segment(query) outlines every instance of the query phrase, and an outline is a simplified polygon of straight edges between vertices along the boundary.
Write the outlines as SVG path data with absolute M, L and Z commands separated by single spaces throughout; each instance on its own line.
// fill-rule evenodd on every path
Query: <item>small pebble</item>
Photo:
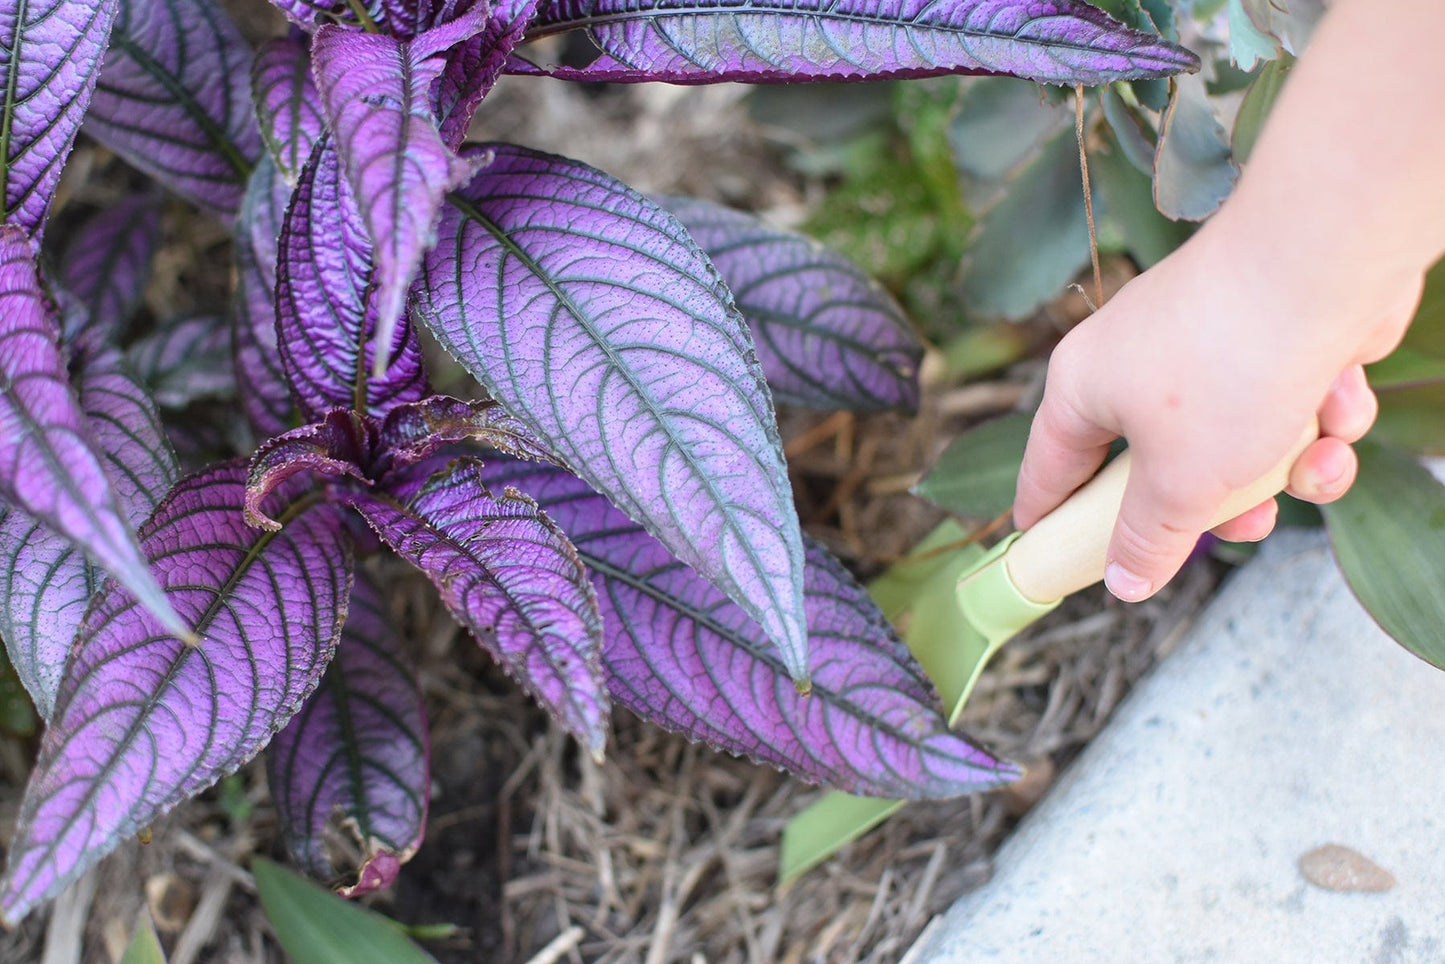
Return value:
M 196 894 L 191 884 L 173 873 L 161 873 L 148 878 L 145 883 L 146 900 L 156 927 L 162 933 L 170 934 L 179 932 L 189 920 L 196 904 Z
M 1050 758 L 1046 756 L 1037 760 L 1026 762 L 1024 777 L 1002 789 L 1001 796 L 1010 816 L 1019 817 L 1031 810 L 1039 801 L 1054 781 L 1057 774 L 1055 766 Z
M 1386 892 L 1394 886 L 1395 880 L 1392 874 L 1355 850 L 1339 844 L 1327 844 L 1309 851 L 1299 858 L 1298 865 L 1301 873 L 1309 882 L 1322 889 L 1334 892 Z

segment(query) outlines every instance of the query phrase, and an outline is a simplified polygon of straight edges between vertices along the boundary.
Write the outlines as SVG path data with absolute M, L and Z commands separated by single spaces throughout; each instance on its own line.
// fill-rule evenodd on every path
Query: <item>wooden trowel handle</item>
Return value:
M 1052 512 L 1020 536 L 1008 551 L 1005 561 L 1011 579 L 1024 596 L 1036 602 L 1051 603 L 1103 579 L 1105 558 L 1128 478 L 1130 454 L 1127 450 Z M 1234 491 L 1221 507 L 1211 525 L 1225 522 L 1284 490 L 1294 461 L 1319 435 L 1313 420 L 1285 457 L 1251 485 Z

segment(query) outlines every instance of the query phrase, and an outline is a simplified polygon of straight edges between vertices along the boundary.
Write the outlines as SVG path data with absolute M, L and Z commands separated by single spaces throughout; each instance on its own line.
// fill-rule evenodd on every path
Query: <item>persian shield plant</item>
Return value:
M 388 550 L 424 572 L 451 613 L 589 753 L 602 756 L 612 702 L 687 736 L 860 794 L 941 798 L 998 785 L 1018 772 L 946 727 L 928 681 L 867 596 L 835 560 L 799 532 L 772 407 L 773 400 L 879 410 L 913 405 L 920 349 L 894 304 L 851 265 L 804 240 L 698 201 L 647 198 L 590 166 L 515 145 L 464 143 L 472 117 L 503 72 L 588 81 L 753 82 L 997 73 L 1066 85 L 1163 76 L 1196 68 L 1194 55 L 1074 0 L 839 3 L 574 0 L 274 0 L 292 26 L 257 49 L 207 0 L 0 0 L 0 55 L 5 59 L 4 224 L 0 229 L 0 545 L 0 627 L 9 655 L 47 724 L 0 888 L 4 917 L 16 921 L 160 815 L 269 747 L 270 780 L 287 849 L 313 873 L 334 878 L 321 832 L 339 813 L 364 854 L 349 892 L 384 886 L 422 842 L 427 804 L 427 729 L 407 649 L 359 558 Z M 136 328 L 134 314 L 157 237 L 156 199 L 138 195 L 80 225 L 54 258 L 41 245 L 62 165 L 82 122 L 87 134 L 231 231 L 235 284 L 229 317 L 195 314 Z M 174 407 L 235 390 L 256 446 L 182 476 L 166 430 Z M 479 401 L 431 391 L 416 326 L 425 326 L 485 390 Z M 581 67 L 546 63 L 537 40 L 576 30 L 591 38 L 598 56 Z

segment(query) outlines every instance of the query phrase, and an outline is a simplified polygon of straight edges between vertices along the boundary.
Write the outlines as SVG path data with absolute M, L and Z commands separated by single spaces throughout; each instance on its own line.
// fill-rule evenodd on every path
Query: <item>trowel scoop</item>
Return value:
M 1065 596 L 1103 580 L 1105 556 L 1128 478 L 1130 459 L 1127 450 L 1048 516 L 1023 533 L 1014 533 L 986 552 L 979 547 L 938 556 L 933 550 L 955 540 L 962 530 L 938 529 L 914 551 L 913 562 L 905 560 L 869 587 L 888 618 L 901 626 L 910 649 L 936 685 L 953 726 L 988 660 L 1009 639 L 1058 606 Z M 791 881 L 873 827 L 903 806 L 903 802 L 831 792 L 789 820 L 782 837 L 779 871 L 780 885 Z M 1296 457 L 1319 435 L 1313 422 L 1284 459 L 1256 482 L 1233 492 L 1218 512 L 1215 524 L 1231 519 L 1283 490 Z

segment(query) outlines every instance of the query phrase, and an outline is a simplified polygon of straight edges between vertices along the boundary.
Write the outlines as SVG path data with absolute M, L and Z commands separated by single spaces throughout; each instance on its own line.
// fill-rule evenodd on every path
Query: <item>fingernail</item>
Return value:
M 1111 562 L 1106 566 L 1104 582 L 1109 591 L 1118 598 L 1127 602 L 1137 602 L 1148 597 L 1152 588 L 1149 582 L 1130 572 L 1117 563 Z

